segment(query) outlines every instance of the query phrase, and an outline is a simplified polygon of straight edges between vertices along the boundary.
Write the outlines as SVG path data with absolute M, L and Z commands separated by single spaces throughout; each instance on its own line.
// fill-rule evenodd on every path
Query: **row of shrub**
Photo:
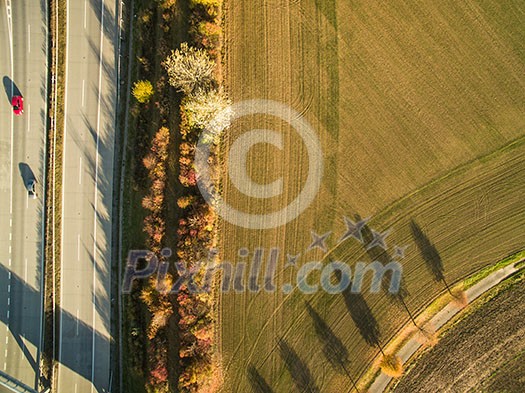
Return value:
M 208 126 L 213 133 L 220 130 L 227 122 L 227 117 L 209 124 L 229 104 L 220 88 L 219 65 L 221 35 L 220 16 L 222 0 L 190 0 L 189 32 L 191 45 L 185 44 L 168 56 L 162 64 L 167 72 L 167 78 L 155 72 L 155 48 L 166 56 L 169 30 L 175 4 L 173 0 L 159 0 L 144 6 L 138 16 L 141 25 L 154 27 L 155 23 L 160 24 L 160 32 L 155 35 L 154 44 L 149 48 L 143 43 L 144 49 L 138 60 L 143 76 L 153 81 L 143 80 L 134 83 L 133 96 L 144 106 L 138 117 L 158 118 L 159 124 L 166 124 L 170 117 L 170 92 L 166 85 L 166 81 L 182 93 L 180 109 L 180 136 L 171 137 L 169 128 L 161 127 L 153 137 L 146 153 L 142 153 L 142 170 L 136 169 L 135 178 L 147 192 L 141 204 L 148 213 L 144 220 L 147 248 L 160 258 L 163 247 L 171 246 L 170 239 L 176 238 L 176 258 L 194 272 L 202 269 L 200 262 L 208 258 L 211 250 L 215 248 L 217 217 L 201 196 L 196 185 L 197 178 L 194 166 L 195 147 L 203 129 Z M 176 377 L 179 392 L 212 392 L 217 390 L 221 383 L 219 363 L 215 354 L 214 300 L 211 293 L 194 293 L 184 285 L 174 297 L 167 292 L 172 286 L 176 272 L 172 270 L 158 283 L 156 277 L 137 285 L 132 297 L 139 297 L 147 312 L 142 319 L 135 310 L 131 326 L 143 325 L 140 329 L 148 339 L 143 343 L 145 356 L 143 373 L 147 381 L 146 389 L 150 392 L 167 392 L 176 388 L 169 383 Z M 167 213 L 168 205 L 174 202 L 172 194 L 166 192 L 168 177 L 174 172 L 166 167 L 175 158 L 179 164 L 178 177 L 181 187 L 177 201 L 180 219 L 170 223 Z M 168 364 L 171 352 L 175 350 L 168 326 L 173 316 L 177 326 L 179 368 L 175 369 Z M 130 348 L 137 347 L 138 337 L 132 338 Z M 176 151 L 170 149 L 170 145 L 178 144 Z
M 166 200 L 167 165 L 170 140 L 170 132 L 168 128 L 162 126 L 153 138 L 150 151 L 143 159 L 143 164 L 147 171 L 149 184 L 149 193 L 142 199 L 142 205 L 149 213 L 144 220 L 144 230 L 147 235 L 147 246 L 150 251 L 160 258 L 166 232 L 165 206 Z M 149 368 L 148 385 L 149 391 L 159 392 L 168 391 L 168 347 L 165 335 L 158 335 L 159 330 L 164 329 L 173 313 L 173 307 L 169 295 L 171 277 L 167 274 L 163 283 L 157 283 L 157 277 L 152 277 L 142 290 L 140 296 L 143 303 L 147 306 L 150 316 L 147 329 L 148 347 L 148 362 Z
M 170 227 L 174 225 L 168 218 L 167 207 L 170 202 L 170 195 L 167 191 L 170 172 L 169 166 L 172 153 L 173 138 L 168 127 L 171 112 L 176 105 L 172 101 L 165 74 L 155 64 L 169 53 L 168 44 L 171 40 L 170 32 L 177 12 L 175 0 L 155 0 L 154 2 L 139 0 L 135 5 L 134 33 L 139 81 L 134 84 L 132 92 L 138 103 L 130 108 L 135 127 L 132 145 L 134 192 L 146 193 L 141 202 L 145 213 L 143 228 L 145 234 L 144 245 L 133 244 L 132 247 L 145 247 L 161 258 L 161 249 L 171 246 L 167 236 Z M 160 286 L 155 275 L 149 280 L 135 282 L 126 307 L 126 323 L 128 332 L 126 358 L 133 374 L 141 379 L 131 378 L 126 384 L 130 390 L 132 381 L 144 380 L 144 389 L 150 392 L 161 393 L 173 390 L 170 386 L 170 338 L 167 327 L 175 314 L 173 300 L 168 291 L 172 285 L 172 275 L 166 274 Z
M 152 11 L 136 3 L 137 8 L 135 10 L 137 17 L 134 22 L 134 37 L 136 44 L 137 73 L 140 78 L 146 79 L 136 82 L 133 87 L 132 93 L 140 105 L 133 102 L 129 109 L 133 128 L 129 130 L 130 148 L 134 152 L 129 169 L 132 171 L 132 178 L 131 189 L 137 193 L 148 192 L 148 171 L 142 163 L 143 157 L 149 153 L 152 139 L 150 126 L 153 115 L 148 103 L 154 93 L 152 84 L 148 79 L 153 79 L 150 63 L 154 57 L 154 45 L 150 44 L 156 41 L 153 27 Z M 135 280 L 131 293 L 123 299 L 125 303 L 124 335 L 126 339 L 125 348 L 120 349 L 125 353 L 125 372 L 121 389 L 125 390 L 129 389 L 129 383 L 126 379 L 145 380 L 149 374 L 149 363 L 148 358 L 152 354 L 147 337 L 149 318 L 149 312 L 141 299 L 142 290 L 150 283 Z M 146 248 L 145 242 L 129 244 L 129 248 Z M 137 232 L 136 236 L 139 240 L 143 235 Z M 133 213 L 143 216 L 136 209 Z M 133 221 L 127 223 L 130 227 Z
M 221 53 L 222 28 L 220 19 L 222 6 L 222 0 L 190 0 L 190 5 L 191 11 L 189 32 L 193 45 L 200 49 L 205 50 L 211 57 L 215 61 L 220 61 Z
M 218 378 L 219 372 L 214 352 L 215 343 L 213 305 L 214 301 L 213 293 L 204 291 L 197 293 L 186 285 L 183 285 L 177 295 L 177 305 L 180 319 L 178 323 L 180 343 L 179 355 L 181 368 L 178 387 L 180 392 L 191 392 L 214 391 L 213 386 L 217 387 L 220 382 Z M 188 269 L 195 274 L 193 283 L 199 289 L 204 289 L 203 266 L 202 262 L 214 258 L 213 249 L 215 245 L 215 234 L 216 216 L 206 203 L 197 198 L 188 209 L 187 218 L 180 219 L 178 231 L 179 239 L 177 251 L 177 257 L 186 262 Z
M 178 224 L 177 258 L 186 263 L 188 269 L 195 273 L 195 280 L 202 287 L 205 263 L 213 263 L 217 234 L 217 216 L 210 206 L 204 201 L 196 185 L 197 180 L 194 165 L 195 151 L 197 143 L 205 127 L 213 136 L 228 124 L 228 117 L 220 118 L 219 114 L 227 107 L 228 102 L 220 87 L 222 81 L 219 79 L 221 30 L 220 23 L 221 0 L 191 0 L 190 36 L 193 46 L 183 45 L 169 57 L 164 64 L 168 72 L 169 82 L 184 94 L 180 109 L 181 122 L 180 127 L 182 142 L 179 146 L 179 181 L 187 190 L 186 195 L 178 199 L 177 203 L 184 213 Z M 216 347 L 214 305 L 215 301 L 213 291 L 194 293 L 185 284 L 177 294 L 177 306 L 180 319 L 178 323 L 180 343 L 179 353 L 181 372 L 179 376 L 178 389 L 182 392 L 216 392 L 222 383 L 220 364 L 215 351 Z M 212 143 L 212 157 L 214 154 L 212 138 L 205 142 Z

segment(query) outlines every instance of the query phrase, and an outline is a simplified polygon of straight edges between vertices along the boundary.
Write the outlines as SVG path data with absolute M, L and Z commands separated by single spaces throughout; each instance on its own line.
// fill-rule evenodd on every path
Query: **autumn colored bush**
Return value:
M 135 82 L 132 91 L 133 95 L 139 103 L 146 103 L 150 100 L 154 93 L 153 87 L 150 81 L 145 80 L 142 80 Z
M 210 289 L 210 283 L 205 279 L 202 261 L 213 260 L 216 241 L 217 216 L 201 196 L 197 187 L 197 176 L 194 165 L 196 144 L 204 128 L 212 127 L 212 139 L 217 138 L 229 119 L 224 109 L 230 105 L 221 89 L 218 71 L 222 30 L 220 24 L 221 0 L 189 0 L 189 43 L 172 52 L 168 48 L 168 33 L 172 27 L 169 23 L 177 6 L 175 0 L 156 0 L 148 5 L 139 5 L 138 19 L 145 29 L 144 35 L 152 39 L 153 25 L 160 23 L 160 34 L 149 48 L 145 38 L 143 43 L 145 47 L 138 60 L 144 73 L 141 77 L 152 81 L 151 86 L 155 93 L 155 101 L 147 106 L 157 114 L 161 124 L 169 124 L 169 109 L 175 92 L 167 89 L 168 83 L 177 89 L 177 99 L 181 98 L 179 138 L 171 138 L 169 129 L 161 127 L 150 142 L 149 138 L 143 141 L 139 162 L 140 184 L 147 187 L 141 204 L 147 213 L 144 221 L 147 248 L 160 258 L 161 251 L 173 234 L 176 235 L 175 257 L 196 275 L 196 285 Z M 140 284 L 138 296 L 144 308 L 148 310 L 142 331 L 147 338 L 145 342 L 147 357 L 146 391 L 161 393 L 176 389 L 169 384 L 178 376 L 178 392 L 214 393 L 219 389 L 222 380 L 219 364 L 216 360 L 213 307 L 215 300 L 211 292 L 194 292 L 191 287 L 183 286 L 176 295 L 168 294 L 176 278 L 171 276 L 176 271 L 172 270 L 158 282 L 156 277 Z M 180 368 L 168 367 L 169 338 L 167 326 L 170 320 L 177 322 Z M 177 173 L 181 192 L 174 197 L 168 193 L 168 176 L 173 172 L 172 163 L 178 164 Z M 166 58 L 162 64 L 167 72 L 160 77 L 154 74 L 155 54 L 152 49 Z M 167 222 L 167 205 L 174 203 L 179 207 L 177 222 Z M 148 122 L 152 118 L 139 113 L 143 120 L 137 133 L 149 135 Z M 175 151 L 169 148 L 171 139 L 180 141 Z M 215 154 L 212 150 L 210 163 L 216 163 Z M 170 319 L 175 312 L 177 318 Z M 211 170 L 212 175 L 219 171 Z
M 221 385 L 217 381 L 217 377 L 220 373 L 214 360 L 214 338 L 212 307 L 214 300 L 211 293 L 207 292 L 196 293 L 184 285 L 177 294 L 177 306 L 179 317 L 178 323 L 180 344 L 179 357 L 182 371 L 179 377 L 178 389 L 182 392 L 214 392 Z M 186 268 L 195 273 L 196 285 L 205 289 L 206 283 L 204 279 L 204 267 L 201 262 L 210 260 L 210 252 L 215 246 L 217 216 L 207 203 L 203 200 L 195 186 L 196 179 L 193 164 L 195 147 L 193 143 L 187 140 L 196 138 L 198 134 L 198 127 L 182 137 L 186 140 L 179 145 L 180 182 L 193 193 L 188 196 L 179 198 L 178 204 L 181 209 L 185 209 L 185 216 L 179 220 L 177 232 L 178 237 L 177 252 L 177 257 L 186 263 Z
M 177 1 L 178 0 L 156 0 L 160 7 L 164 10 L 168 10 L 174 7 Z
M 400 378 L 404 373 L 402 362 L 400 357 L 394 354 L 385 354 L 382 359 L 380 365 L 382 372 L 387 375 L 394 378 Z
M 217 21 L 222 5 L 222 0 L 190 0 L 190 8 L 192 12 L 191 17 L 192 19 L 201 20 Z M 196 42 L 193 43 L 196 44 Z
M 222 4 L 222 0 L 190 0 L 190 5 L 193 7 L 195 7 L 199 5 L 207 7 L 214 7 L 219 8 Z
M 150 182 L 149 187 L 149 193 L 143 198 L 142 203 L 143 207 L 151 212 L 144 220 L 144 230 L 148 236 L 147 242 L 150 250 L 156 253 L 160 252 L 162 245 L 162 241 L 165 235 L 166 226 L 164 217 L 165 201 L 165 191 L 167 178 L 166 171 L 166 163 L 168 156 L 169 139 L 170 141 L 169 131 L 166 127 L 162 127 L 158 131 L 152 141 L 150 151 L 143 160 L 143 164 L 147 170 L 147 175 Z
M 170 135 L 169 128 L 161 127 L 157 132 L 152 140 L 150 150 L 143 160 L 143 164 L 147 171 L 149 193 L 142 199 L 142 205 L 149 213 L 144 220 L 144 230 L 147 235 L 147 243 L 150 250 L 158 256 L 162 248 L 166 232 L 165 210 L 167 173 L 166 167 L 169 153 Z M 150 314 L 147 330 L 147 337 L 149 341 L 148 352 L 149 373 L 147 387 L 147 391 L 159 393 L 169 391 L 168 380 L 167 348 L 162 349 L 165 340 L 163 336 L 159 336 L 157 332 L 166 327 L 173 312 L 173 306 L 166 290 L 160 290 L 156 278 L 150 278 L 140 292 L 140 299 L 146 306 Z M 171 276 L 163 278 L 166 282 L 171 282 Z M 165 287 L 171 287 L 168 283 Z
M 219 24 L 213 19 L 212 21 L 195 18 L 190 21 L 191 23 L 190 34 L 195 42 L 198 43 L 198 47 L 206 50 L 212 59 L 216 59 L 219 57 L 220 53 L 222 30 Z
M 168 346 L 166 340 L 163 338 L 157 338 L 150 341 L 148 349 L 148 360 L 151 365 L 155 365 L 151 369 L 147 380 L 146 389 L 148 393 L 167 393 L 170 391 L 168 381 L 168 368 L 167 370 L 168 358 L 167 350 Z
M 177 204 L 179 208 L 184 209 L 188 208 L 194 201 L 195 199 L 195 197 L 191 195 L 187 196 L 180 197 L 177 201 Z
M 468 305 L 469 301 L 466 292 L 462 289 L 461 288 L 451 291 L 452 303 L 456 308 L 461 309 L 465 308 Z

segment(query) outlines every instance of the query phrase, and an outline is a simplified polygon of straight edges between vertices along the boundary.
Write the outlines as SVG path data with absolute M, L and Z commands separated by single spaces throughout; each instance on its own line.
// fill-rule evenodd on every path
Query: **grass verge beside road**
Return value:
M 483 279 L 488 276 L 493 272 L 503 268 L 513 263 L 519 262 L 516 265 L 519 269 L 521 264 L 522 267 L 525 261 L 521 261 L 525 258 L 525 250 L 507 257 L 494 265 L 483 269 L 464 280 L 463 284 L 465 289 L 467 289 L 471 287 Z
M 50 86 L 48 101 L 47 141 L 46 194 L 45 244 L 44 301 L 44 337 L 40 367 L 41 371 L 40 388 L 53 387 L 54 370 L 58 353 L 58 344 L 55 339 L 58 332 L 58 322 L 56 310 L 59 306 L 60 268 L 58 262 L 61 254 L 60 245 L 61 212 L 62 156 L 63 148 L 65 69 L 67 16 L 66 11 L 66 0 L 49 0 L 49 19 L 48 23 L 50 31 L 48 44 L 50 49 L 48 62 L 49 66 Z
M 144 220 L 148 212 L 142 207 L 142 200 L 148 192 L 148 181 L 142 160 L 149 151 L 151 140 L 160 127 L 168 127 L 172 132 L 170 147 L 173 151 L 178 151 L 178 113 L 179 97 L 166 86 L 165 74 L 161 64 L 171 48 L 177 47 L 179 43 L 185 40 L 187 18 L 185 4 L 175 4 L 163 10 L 161 4 L 136 2 L 133 10 L 128 9 L 133 30 L 131 46 L 127 55 L 127 76 L 130 84 L 138 80 L 147 80 L 152 82 L 155 92 L 149 103 L 141 104 L 124 96 L 125 92 L 121 95 L 122 110 L 128 118 L 119 126 L 126 127 L 126 139 L 125 170 L 122 176 L 122 225 L 121 264 L 125 265 L 128 252 L 133 249 L 145 249 L 148 242 L 147 236 L 144 232 Z M 131 294 L 122 296 L 122 337 L 121 341 L 122 361 L 122 378 L 121 391 L 130 392 L 145 392 L 148 381 L 149 362 L 147 330 L 150 319 L 148 309 L 140 298 L 142 288 L 140 284 Z M 166 213 L 168 231 L 164 246 L 175 249 L 176 236 L 173 223 L 178 220 L 176 203 L 177 161 L 171 156 L 168 165 L 168 175 Z M 176 386 L 178 374 L 178 350 L 176 324 L 170 322 L 168 338 L 170 349 L 170 377 L 172 386 Z
M 125 157 L 125 168 L 122 174 L 122 198 L 120 202 L 122 208 L 121 215 L 121 255 L 123 267 L 126 263 L 127 253 L 129 249 L 144 247 L 145 243 L 145 237 L 141 227 L 145 214 L 141 204 L 142 195 L 138 192 L 138 188 L 134 180 L 137 159 L 133 152 L 142 139 L 137 134 L 137 117 L 129 113 L 132 107 L 128 99 L 121 99 L 121 113 L 126 113 L 121 119 L 125 123 L 120 125 L 126 135 L 127 143 L 122 147 Z M 145 378 L 138 372 L 137 367 L 145 364 L 145 331 L 141 328 L 144 323 L 139 316 L 145 311 L 140 308 L 140 300 L 129 296 L 123 296 L 119 293 L 122 310 L 122 319 L 120 347 L 121 357 L 123 362 L 121 366 L 122 374 L 120 390 L 132 393 L 139 392 L 144 392 Z M 126 73 L 129 81 L 138 79 L 138 68 L 136 58 L 142 54 L 139 23 L 135 17 L 130 24 L 130 28 L 137 32 L 133 36 L 127 35 L 127 39 L 132 39 L 129 49 Z M 132 9 L 130 19 L 137 10 Z M 129 93 L 131 87 L 127 86 L 125 90 Z M 135 346 L 131 344 L 135 341 Z M 122 270 L 119 274 L 123 274 Z
M 202 252 L 213 248 L 215 217 L 198 193 L 192 163 L 196 140 L 202 129 L 188 120 L 188 91 L 180 104 L 182 95 L 170 87 L 162 66 L 168 68 L 169 84 L 176 87 L 172 80 L 171 69 L 164 61 L 179 44 L 188 41 L 202 52 L 216 53 L 218 35 L 217 14 L 220 3 L 194 2 L 190 5 L 163 0 L 157 4 L 138 4 L 134 12 L 133 56 L 130 67 L 132 80 L 155 87 L 152 97 L 139 95 L 135 86 L 132 93 L 137 99 L 125 109 L 130 115 L 126 124 L 128 139 L 126 149 L 131 152 L 123 182 L 129 184 L 121 201 L 130 201 L 122 215 L 123 224 L 122 255 L 132 249 L 147 249 L 157 254 L 166 247 L 176 251 L 177 258 L 189 264 L 198 261 Z M 130 389 L 160 392 L 177 391 L 203 391 L 204 386 L 217 388 L 211 352 L 213 344 L 209 299 L 195 296 L 183 288 L 175 294 L 159 291 L 153 279 L 134 282 L 130 293 L 123 297 L 123 355 L 125 381 L 132 381 Z M 173 262 L 169 267 L 166 283 L 179 276 Z M 206 28 L 202 32 L 197 26 Z

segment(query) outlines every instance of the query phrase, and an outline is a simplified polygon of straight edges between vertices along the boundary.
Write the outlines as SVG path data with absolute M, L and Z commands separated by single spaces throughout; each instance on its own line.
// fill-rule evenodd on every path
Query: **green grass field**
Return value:
M 443 284 L 434 282 L 415 240 L 410 222 L 416 223 L 441 256 L 446 283 L 451 284 L 522 249 L 525 232 L 525 200 L 522 192 L 525 181 L 525 30 L 521 21 L 525 16 L 525 1 L 490 1 L 472 2 L 438 1 L 373 3 L 362 1 L 306 0 L 286 2 L 282 0 L 227 1 L 224 14 L 226 50 L 224 60 L 227 92 L 234 103 L 244 99 L 265 98 L 283 102 L 302 114 L 317 132 L 324 152 L 324 175 L 321 189 L 314 202 L 298 219 L 274 230 L 249 230 L 222 223 L 222 258 L 238 262 L 238 249 L 280 248 L 278 288 L 291 281 L 297 268 L 285 267 L 286 254 L 300 254 L 298 265 L 314 260 L 340 259 L 352 266 L 358 261 L 369 261 L 369 256 L 357 241 L 336 242 L 345 230 L 342 216 L 372 217 L 369 227 L 379 230 L 393 229 L 387 245 L 409 245 L 403 262 L 407 305 L 414 314 L 446 289 Z M 272 294 L 224 294 L 220 300 L 221 351 L 225 373 L 225 391 L 246 392 L 256 383 L 261 391 L 268 391 L 263 380 L 276 392 L 287 392 L 309 383 L 312 391 L 332 392 L 351 391 L 350 378 L 358 380 L 378 353 L 377 347 L 367 345 L 357 310 L 341 295 L 285 293 L 278 291 Z M 235 123 L 224 149 L 249 128 L 272 128 L 286 133 L 284 151 L 267 146 L 252 150 L 249 170 L 255 181 L 266 183 L 283 176 L 285 194 L 263 202 L 243 196 L 226 178 L 223 187 L 225 200 L 253 214 L 278 210 L 297 195 L 303 187 L 309 163 L 305 150 L 296 134 L 281 122 L 259 116 Z M 371 329 L 384 345 L 409 318 L 404 309 L 383 294 L 365 294 L 363 299 L 373 314 Z M 324 352 L 318 323 L 341 340 L 340 349 L 348 354 L 347 374 L 333 366 Z M 331 231 L 328 254 L 317 250 L 306 251 L 311 241 L 310 229 L 322 234 Z M 315 313 L 306 309 L 308 301 Z

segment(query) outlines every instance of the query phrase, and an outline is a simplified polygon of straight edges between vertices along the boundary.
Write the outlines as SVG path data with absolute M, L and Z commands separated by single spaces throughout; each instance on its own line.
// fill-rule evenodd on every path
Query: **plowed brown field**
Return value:
M 521 392 L 525 386 L 523 357 L 525 353 L 525 286 L 523 286 L 523 273 L 511 279 L 515 283 L 501 284 L 509 287 L 460 321 L 444 334 L 438 345 L 423 354 L 414 366 L 400 381 L 393 390 L 397 393 L 468 392 Z

